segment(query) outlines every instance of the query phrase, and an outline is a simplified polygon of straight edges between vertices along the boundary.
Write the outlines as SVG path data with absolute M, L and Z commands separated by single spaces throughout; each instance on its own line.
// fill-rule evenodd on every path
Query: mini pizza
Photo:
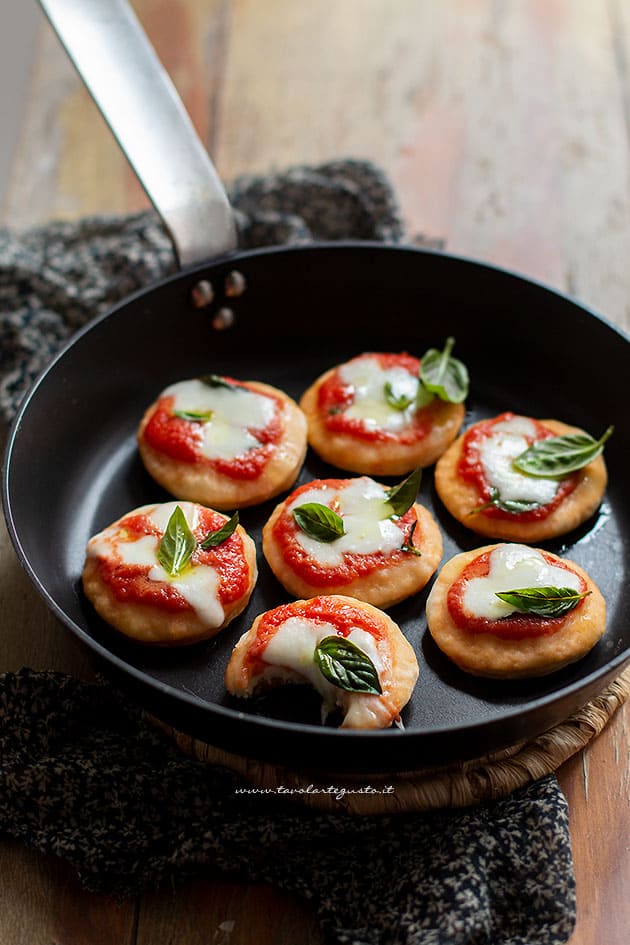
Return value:
M 428 598 L 426 609 L 429 630 L 438 647 L 464 671 L 478 676 L 515 678 L 548 674 L 582 657 L 591 650 L 605 632 L 606 606 L 600 591 L 585 571 L 575 563 L 561 559 L 549 552 L 519 544 L 497 544 L 456 555 L 442 568 Z
M 423 588 L 437 568 L 442 556 L 442 538 L 438 527 L 428 510 L 414 501 L 417 490 L 418 477 L 409 477 L 401 486 L 390 489 L 368 478 L 314 480 L 299 488 L 275 509 L 263 530 L 263 553 L 272 570 L 282 585 L 295 597 L 310 597 L 319 594 L 345 594 L 380 607 L 392 606 Z
M 465 410 L 463 402 L 451 402 L 430 391 L 420 379 L 421 360 L 407 354 L 365 353 L 323 374 L 303 395 L 300 405 L 307 417 L 309 443 L 323 459 L 342 469 L 370 475 L 402 475 L 419 466 L 424 467 L 433 464 L 455 438 L 464 420 Z M 446 396 L 444 388 L 439 385 L 440 394 Z
M 135 509 L 89 540 L 83 575 L 83 585 L 86 595 L 102 618 L 123 634 L 141 643 L 168 645 L 188 644 L 214 636 L 245 609 L 257 578 L 255 544 L 238 522 L 238 513 L 230 519 L 216 511 L 186 502 L 169 502 Z
M 607 471 L 600 451 L 610 431 L 599 441 L 595 441 L 582 431 L 555 420 L 539 420 L 504 412 L 496 417 L 476 423 L 457 439 L 436 464 L 435 485 L 442 502 L 453 516 L 473 531 L 484 536 L 527 543 L 540 541 L 567 533 L 588 519 L 598 508 L 607 485 Z M 577 469 L 575 457 L 578 453 L 584 459 L 596 455 Z M 535 473 L 520 471 L 521 464 Z
M 296 479 L 306 452 L 306 420 L 296 403 L 280 390 L 263 383 L 209 375 L 205 377 L 182 381 L 167 387 L 145 413 L 138 431 L 138 444 L 141 457 L 150 475 L 172 495 L 220 509 L 231 509 L 260 503 L 290 487 Z
M 357 729 L 385 728 L 399 720 L 400 713 L 411 697 L 419 672 L 418 663 L 413 649 L 396 624 L 383 612 L 368 604 L 345 596 L 322 596 L 309 600 L 301 600 L 270 610 L 256 618 L 252 627 L 236 644 L 226 669 L 225 684 L 228 691 L 235 696 L 250 697 L 269 688 L 288 683 L 309 684 L 319 692 L 323 701 L 323 720 L 337 706 L 343 713 L 342 728 Z

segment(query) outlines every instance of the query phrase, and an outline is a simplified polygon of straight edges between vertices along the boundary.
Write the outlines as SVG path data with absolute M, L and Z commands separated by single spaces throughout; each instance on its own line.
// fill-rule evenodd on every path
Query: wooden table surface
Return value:
M 226 181 L 236 175 L 343 156 L 369 157 L 382 165 L 397 187 L 410 233 L 445 240 L 446 249 L 501 264 L 565 290 L 628 330 L 630 290 L 630 5 L 620 0 L 394 0 L 138 0 L 134 5 Z M 6 839 L 0 846 L 0 942 L 15 945 L 141 945 L 158 942 L 182 945 L 287 945 L 322 942 L 316 923 L 307 908 L 266 886 L 196 880 L 175 891 L 119 903 L 82 892 L 68 869 Z M 49 29 L 42 23 L 34 74 L 2 222 L 20 228 L 55 218 L 143 208 L 147 201 Z M 559 776 L 570 805 L 579 918 L 570 945 L 626 945 L 630 925 L 629 709 L 626 704 L 595 743 L 563 766 Z M 35 595 L 3 534 L 0 547 L 0 610 L 3 615 L 0 669 L 53 668 L 90 676 L 88 661 Z

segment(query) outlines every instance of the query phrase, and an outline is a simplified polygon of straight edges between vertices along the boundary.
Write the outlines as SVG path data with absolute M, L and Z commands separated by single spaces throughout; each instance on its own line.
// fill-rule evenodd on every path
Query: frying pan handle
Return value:
M 196 132 L 172 82 L 163 68 L 127 0 L 38 0 L 41 6 L 169 232 L 180 266 L 186 266 L 232 250 L 236 247 L 236 231 L 232 211 L 216 171 Z

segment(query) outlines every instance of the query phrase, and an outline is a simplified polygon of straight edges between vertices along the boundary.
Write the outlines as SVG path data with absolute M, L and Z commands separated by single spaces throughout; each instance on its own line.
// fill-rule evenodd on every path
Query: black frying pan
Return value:
M 53 611 L 91 650 L 104 670 L 154 714 L 211 743 L 241 754 L 324 770 L 403 770 L 476 756 L 545 730 L 586 702 L 620 671 L 630 652 L 630 601 L 624 591 L 630 565 L 630 500 L 624 492 L 630 437 L 630 420 L 624 405 L 629 346 L 624 336 L 592 313 L 558 293 L 513 274 L 464 259 L 413 249 L 349 243 L 236 253 L 181 273 L 137 294 L 80 332 L 44 373 L 25 400 L 11 430 L 4 466 L 3 489 L 9 531 L 23 566 Z M 424 610 L 426 590 L 389 611 L 417 650 L 421 675 L 410 704 L 403 712 L 404 731 L 350 732 L 320 726 L 318 700 L 310 693 L 289 689 L 250 703 L 233 700 L 223 689 L 223 672 L 232 647 L 257 614 L 288 599 L 259 554 L 260 578 L 247 611 L 214 641 L 169 651 L 142 648 L 119 636 L 99 619 L 81 592 L 80 576 L 87 537 L 135 506 L 169 498 L 145 473 L 135 449 L 135 430 L 146 405 L 170 382 L 210 371 L 270 382 L 297 398 L 321 371 L 364 350 L 421 352 L 442 342 L 447 334 L 456 335 L 458 355 L 467 362 L 473 380 L 466 423 L 509 409 L 539 417 L 556 417 L 599 435 L 612 421 L 617 429 L 606 450 L 611 484 L 596 516 L 577 531 L 546 546 L 580 563 L 600 586 L 608 603 L 608 627 L 604 638 L 584 659 L 545 678 L 517 681 L 478 680 L 459 671 L 437 650 L 427 631 Z M 216 306 L 198 309 L 191 302 L 191 292 L 203 278 L 220 287 L 235 266 L 245 276 L 248 291 L 230 302 L 236 317 L 230 330 L 216 331 Z M 446 558 L 484 543 L 452 519 L 435 496 L 431 471 L 426 472 L 420 496 L 442 525 Z M 257 540 L 275 501 L 242 512 L 242 522 Z M 310 453 L 299 481 L 338 474 Z

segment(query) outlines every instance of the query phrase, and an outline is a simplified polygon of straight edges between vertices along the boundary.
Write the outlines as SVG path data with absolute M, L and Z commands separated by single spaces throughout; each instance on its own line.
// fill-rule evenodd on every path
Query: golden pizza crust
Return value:
M 258 477 L 252 480 L 234 479 L 219 472 L 207 463 L 186 463 L 167 456 L 151 447 L 144 438 L 144 431 L 159 402 L 154 402 L 145 413 L 138 429 L 138 448 L 147 471 L 164 488 L 178 499 L 193 501 L 220 510 L 231 510 L 261 503 L 290 488 L 296 480 L 304 460 L 307 446 L 306 433 L 306 419 L 297 404 L 283 392 L 262 382 L 248 381 L 246 385 L 254 391 L 272 395 L 280 399 L 283 404 L 282 422 L 283 428 L 282 436 L 269 460 Z
M 342 606 L 350 605 L 376 619 L 384 630 L 384 642 L 375 641 L 384 664 L 379 676 L 383 695 L 352 693 L 339 689 L 337 703 L 345 713 L 341 727 L 351 729 L 376 729 L 390 726 L 410 699 L 419 674 L 418 662 L 414 651 L 396 623 L 386 614 L 369 604 L 344 595 L 332 595 L 328 598 Z M 291 668 L 268 665 L 261 674 L 256 665 L 246 659 L 249 649 L 256 639 L 259 623 L 266 615 L 262 614 L 257 617 L 252 626 L 240 639 L 234 648 L 225 673 L 225 687 L 232 695 L 249 698 L 256 692 L 279 685 L 303 683 L 307 680 Z M 300 607 L 309 605 L 311 600 L 298 600 L 292 605 L 298 614 Z
M 585 571 L 575 563 L 538 549 L 542 553 L 567 564 L 585 580 L 589 594 L 578 607 L 566 614 L 559 630 L 552 634 L 513 640 L 502 638 L 491 633 L 468 632 L 457 626 L 450 614 L 447 603 L 448 591 L 467 565 L 483 554 L 493 550 L 500 545 L 490 545 L 456 555 L 445 564 L 438 576 L 427 601 L 426 612 L 429 630 L 437 646 L 464 671 L 478 676 L 504 678 L 513 678 L 545 675 L 581 658 L 589 652 L 605 632 L 606 612 L 605 601 L 597 586 Z
M 297 597 L 315 597 L 323 593 L 333 595 L 343 594 L 371 604 L 377 607 L 391 607 L 422 589 L 437 569 L 443 553 L 443 546 L 441 533 L 435 521 L 427 509 L 416 503 L 414 507 L 419 523 L 414 534 L 414 543 L 422 552 L 421 556 L 409 553 L 366 576 L 359 577 L 346 584 L 328 585 L 324 588 L 320 585 L 311 584 L 288 565 L 273 535 L 274 526 L 291 500 L 290 495 L 285 501 L 277 506 L 263 529 L 263 553 L 274 574 L 287 591 Z
M 84 592 L 100 616 L 109 624 L 121 633 L 139 643 L 163 646 L 175 646 L 195 643 L 215 636 L 246 608 L 257 580 L 256 548 L 253 541 L 246 531 L 239 525 L 236 530 L 243 542 L 244 556 L 248 567 L 249 579 L 245 593 L 233 602 L 223 605 L 224 619 L 220 626 L 208 628 L 192 608 L 179 612 L 166 610 L 158 606 L 132 601 L 120 601 L 113 593 L 109 585 L 102 580 L 97 557 L 90 557 L 86 559 L 82 577 Z
M 607 483 L 607 472 L 602 455 L 577 472 L 578 482 L 575 488 L 546 518 L 531 522 L 512 521 L 508 519 L 491 517 L 481 512 L 469 514 L 483 502 L 475 486 L 461 478 L 458 471 L 463 451 L 464 433 L 449 448 L 437 463 L 435 470 L 435 486 L 439 496 L 450 513 L 469 529 L 483 536 L 521 543 L 541 541 L 567 533 L 586 521 L 597 510 L 605 491 Z M 585 432 L 556 420 L 542 420 L 538 421 L 558 436 Z
M 408 473 L 419 466 L 425 467 L 433 464 L 455 438 L 464 420 L 465 408 L 463 404 L 453 404 L 445 402 L 436 397 L 427 408 L 432 418 L 432 427 L 426 437 L 411 444 L 402 444 L 392 440 L 382 441 L 364 440 L 352 435 L 332 431 L 327 427 L 319 409 L 319 389 L 338 368 L 336 367 L 325 373 L 310 386 L 300 399 L 300 406 L 307 418 L 309 443 L 322 459 L 344 470 L 370 475 L 396 476 Z

